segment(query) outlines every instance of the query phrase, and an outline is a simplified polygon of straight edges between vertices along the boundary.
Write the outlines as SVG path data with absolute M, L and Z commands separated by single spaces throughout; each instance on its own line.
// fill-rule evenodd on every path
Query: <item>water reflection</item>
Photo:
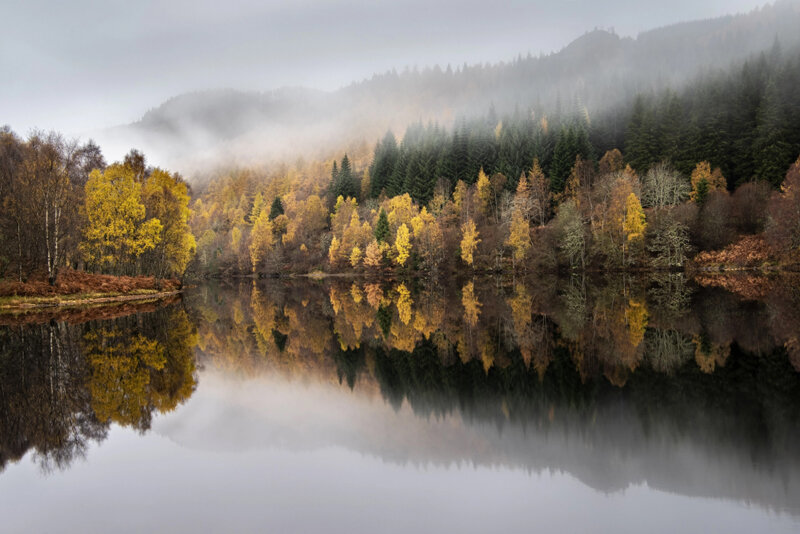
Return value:
M 52 321 L 44 323 L 0 327 L 0 470 L 32 449 L 43 470 L 67 468 L 75 458 L 83 457 L 90 443 L 104 440 L 112 422 L 144 432 L 149 429 L 153 413 L 171 410 L 191 396 L 196 384 L 194 349 L 196 342 L 195 329 L 184 310 L 179 305 L 154 311 L 105 320 L 95 320 L 79 324 Z
M 800 458 L 795 451 L 800 434 L 800 383 L 793 346 L 798 330 L 798 292 L 789 285 L 777 285 L 754 300 L 745 281 L 740 293 L 691 283 L 678 273 L 652 279 L 621 278 L 594 282 L 578 279 L 499 285 L 490 281 L 472 281 L 429 287 L 364 281 L 288 282 L 200 288 L 188 298 L 198 322 L 199 356 L 222 375 L 241 377 L 229 390 L 267 376 L 271 382 L 260 391 L 295 382 L 305 386 L 288 389 L 271 407 L 301 419 L 295 400 L 312 395 L 307 388 L 331 385 L 354 390 L 356 398 L 378 395 L 399 414 L 407 412 L 415 419 L 388 429 L 374 416 L 368 426 L 350 403 L 335 411 L 353 415 L 352 434 L 339 444 L 395 461 L 500 465 L 537 471 L 555 469 L 566 471 L 593 487 L 608 492 L 641 483 L 680 494 L 730 498 L 800 514 Z M 251 446 L 286 443 L 287 426 L 268 423 L 276 419 L 240 414 L 240 426 L 222 422 L 228 436 L 250 435 L 252 426 L 272 429 Z M 289 445 L 301 448 L 320 446 L 331 436 L 325 432 Z M 306 424 L 317 425 L 327 418 L 319 415 Z
M 3 467 L 33 451 L 42 469 L 65 468 L 93 442 L 104 441 L 113 423 L 145 433 L 151 428 L 188 448 L 236 450 L 276 447 L 296 451 L 336 445 L 398 464 L 498 466 L 531 472 L 564 471 L 594 489 L 610 492 L 642 484 L 682 495 L 730 499 L 800 516 L 800 380 L 797 336 L 800 331 L 800 290 L 795 282 L 716 278 L 701 286 L 678 274 L 667 274 L 653 278 L 452 281 L 429 286 L 419 282 L 381 282 L 359 279 L 318 281 L 296 280 L 202 285 L 188 292 L 184 300 L 151 312 L 74 324 L 52 320 L 40 324 L 0 327 L 0 463 Z M 155 425 L 155 415 L 169 411 L 193 397 L 179 412 Z

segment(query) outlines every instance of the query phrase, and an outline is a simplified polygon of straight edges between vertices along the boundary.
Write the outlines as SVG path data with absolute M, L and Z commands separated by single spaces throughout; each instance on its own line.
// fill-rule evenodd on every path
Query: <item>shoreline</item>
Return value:
M 180 294 L 184 290 L 179 290 L 143 292 L 139 289 L 137 293 L 94 293 L 83 297 L 76 295 L 30 296 L 12 296 L 0 298 L 0 314 L 55 309 L 66 309 L 129 302 L 159 300 Z

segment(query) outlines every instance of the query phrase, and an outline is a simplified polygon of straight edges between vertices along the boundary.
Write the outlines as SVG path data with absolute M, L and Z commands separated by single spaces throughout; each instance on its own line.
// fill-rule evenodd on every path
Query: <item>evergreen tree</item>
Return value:
M 755 172 L 757 177 L 770 183 L 777 187 L 781 182 L 786 169 L 792 161 L 795 153 L 792 146 L 787 140 L 787 133 L 785 125 L 787 114 L 783 108 L 783 96 L 773 79 L 767 86 L 758 114 L 757 136 L 754 143 L 755 153 Z
M 276 197 L 272 202 L 269 215 L 269 220 L 273 220 L 280 215 L 284 214 L 284 210 L 282 202 L 280 197 Z
M 399 150 L 397 161 L 391 174 L 386 184 L 385 191 L 387 196 L 391 197 L 399 195 L 403 192 L 405 185 L 405 178 L 410 157 L 409 149 L 408 151 L 405 146 L 401 146 Z
M 332 173 L 332 181 L 331 190 L 334 200 L 340 196 L 344 198 L 350 197 L 358 198 L 360 190 L 359 185 L 352 172 L 348 156 L 345 154 L 341 162 L 341 167 L 337 170 L 336 162 L 334 162 Z
M 694 200 L 698 205 L 702 206 L 705 202 L 707 198 L 709 191 L 709 183 L 705 178 L 701 178 L 697 184 L 694 193 Z
M 374 233 L 376 240 L 380 243 L 386 243 L 388 238 L 390 234 L 390 229 L 389 224 L 388 217 L 385 210 L 381 209 L 375 228 Z
M 638 171 L 645 172 L 652 162 L 657 161 L 658 153 L 653 114 L 649 103 L 640 94 L 634 102 L 626 136 L 627 137 L 625 146 L 626 158 L 632 167 Z
M 377 145 L 375 151 L 373 161 L 370 167 L 371 187 L 370 196 L 376 199 L 387 186 L 397 163 L 398 155 L 398 150 L 396 138 L 391 131 L 387 131 L 384 137 Z
M 550 180 L 553 193 L 559 193 L 563 191 L 568 177 L 575 160 L 575 138 L 572 128 L 568 128 L 562 129 L 558 136 L 554 151 L 550 168 Z

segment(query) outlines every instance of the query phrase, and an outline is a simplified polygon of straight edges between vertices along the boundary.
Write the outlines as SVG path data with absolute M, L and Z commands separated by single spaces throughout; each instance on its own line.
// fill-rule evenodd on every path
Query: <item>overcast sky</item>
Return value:
M 394 67 L 439 65 L 508 60 L 520 54 L 556 51 L 589 29 L 613 27 L 619 35 L 634 36 L 641 31 L 676 22 L 746 11 L 763 4 L 765 0 L 607 0 L 601 3 L 596 0 L 402 0 L 295 0 L 291 1 L 199 0 L 149 1 L 111 0 L 3 0 L 0 4 L 0 125 L 7 124 L 22 135 L 35 127 L 76 134 L 133 121 L 169 97 L 188 91 L 218 88 L 267 90 L 289 85 L 333 89 Z

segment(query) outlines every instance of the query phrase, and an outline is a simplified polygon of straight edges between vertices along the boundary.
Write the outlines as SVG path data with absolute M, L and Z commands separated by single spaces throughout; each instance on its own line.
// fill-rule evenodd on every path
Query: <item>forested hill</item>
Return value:
M 512 61 L 495 64 L 417 68 L 384 73 L 329 93 L 293 87 L 267 92 L 244 92 L 224 89 L 180 95 L 147 112 L 139 122 L 102 133 L 100 140 L 104 146 L 141 147 L 157 161 L 191 171 L 221 157 L 242 164 L 283 158 L 328 156 L 332 150 L 341 150 L 346 143 L 377 138 L 388 128 L 401 132 L 410 122 L 434 120 L 447 125 L 460 117 L 482 115 L 493 105 L 498 114 L 530 109 L 544 113 L 557 113 L 559 109 L 579 107 L 591 116 L 629 102 L 636 94 L 660 91 L 667 87 L 680 91 L 686 82 L 713 71 L 727 69 L 753 55 L 777 46 L 788 51 L 800 45 L 800 1 L 783 0 L 749 13 L 678 24 L 645 32 L 634 38 L 621 38 L 612 31 L 598 30 L 587 33 L 556 53 L 540 56 L 520 56 Z

